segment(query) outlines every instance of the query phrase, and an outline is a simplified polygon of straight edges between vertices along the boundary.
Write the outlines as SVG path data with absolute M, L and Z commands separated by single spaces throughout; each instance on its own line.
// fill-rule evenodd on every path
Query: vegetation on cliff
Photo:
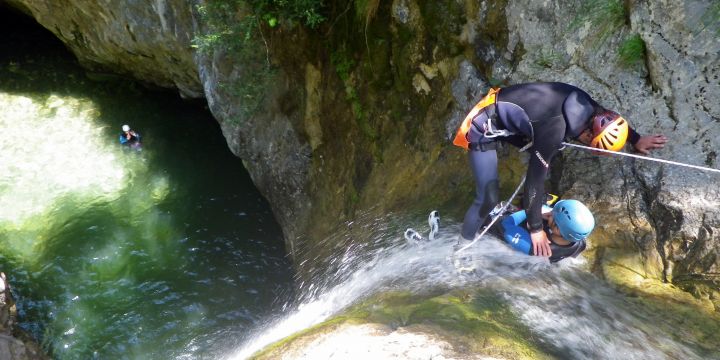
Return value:
M 204 53 L 225 52 L 238 64 L 243 66 L 243 80 L 224 83 L 221 86 L 243 100 L 238 105 L 242 114 L 248 116 L 256 112 L 261 104 L 264 93 L 271 83 L 274 75 L 274 66 L 270 57 L 268 41 L 265 31 L 284 24 L 291 26 L 296 23 L 312 28 L 316 28 L 327 19 L 322 14 L 323 0 L 301 0 L 297 1 L 279 0 L 215 0 L 196 6 L 206 30 L 193 39 L 194 47 Z

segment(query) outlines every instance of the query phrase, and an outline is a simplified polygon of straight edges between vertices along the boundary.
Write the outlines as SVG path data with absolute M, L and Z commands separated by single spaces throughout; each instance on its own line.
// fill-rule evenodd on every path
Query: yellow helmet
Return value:
M 618 151 L 623 148 L 627 139 L 629 131 L 629 126 L 627 121 L 623 117 L 616 113 L 608 110 L 595 115 L 593 118 L 592 128 L 593 138 L 590 145 L 595 148 L 613 151 Z

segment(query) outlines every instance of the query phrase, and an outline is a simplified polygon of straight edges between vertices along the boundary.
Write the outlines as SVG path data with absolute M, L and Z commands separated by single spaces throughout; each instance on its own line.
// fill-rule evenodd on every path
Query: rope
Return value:
M 645 160 L 649 160 L 663 163 L 667 164 L 687 167 L 705 171 L 708 171 L 720 173 L 720 169 L 716 169 L 712 168 L 694 165 L 686 164 L 678 162 L 661 159 L 654 158 L 633 154 L 621 152 L 617 152 L 608 150 L 600 149 L 582 145 L 563 142 L 562 145 L 567 146 L 579 148 L 596 152 L 600 152 L 631 157 Z
M 459 253 L 464 250 L 470 247 L 485 235 L 485 234 L 501 216 L 517 194 L 522 187 L 525 181 L 526 177 L 527 176 L 523 176 L 523 178 L 514 192 L 508 200 L 502 207 L 498 213 L 493 217 L 491 221 L 480 234 L 480 235 L 475 237 L 473 241 L 465 246 L 456 251 L 455 250 L 455 254 Z

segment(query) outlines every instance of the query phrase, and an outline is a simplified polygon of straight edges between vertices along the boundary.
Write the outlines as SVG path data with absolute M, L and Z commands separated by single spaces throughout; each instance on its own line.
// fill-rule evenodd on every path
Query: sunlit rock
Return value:
M 528 337 L 528 330 L 490 293 L 468 291 L 433 297 L 404 294 L 385 294 L 347 311 L 342 315 L 272 345 L 257 354 L 256 359 L 317 359 L 338 356 L 344 359 L 392 358 L 405 359 L 549 359 L 554 357 L 546 353 Z

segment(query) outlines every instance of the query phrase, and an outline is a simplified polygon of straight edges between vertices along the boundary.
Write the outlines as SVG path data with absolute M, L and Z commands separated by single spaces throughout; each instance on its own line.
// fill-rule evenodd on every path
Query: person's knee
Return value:
M 499 183 L 497 179 L 488 182 L 485 187 L 484 201 L 483 202 L 480 211 L 482 217 L 486 216 L 497 204 L 499 201 Z

